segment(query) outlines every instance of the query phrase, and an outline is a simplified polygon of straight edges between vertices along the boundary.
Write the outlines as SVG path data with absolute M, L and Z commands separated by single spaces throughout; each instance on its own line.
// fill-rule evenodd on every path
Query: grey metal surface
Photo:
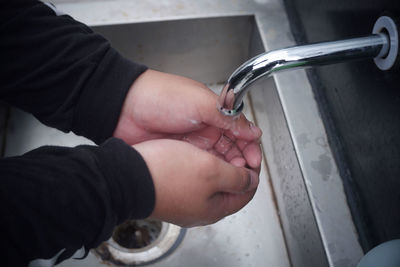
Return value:
M 270 110 L 256 108 L 268 104 L 270 95 L 255 95 L 258 104 L 254 106 L 254 113 L 263 130 L 271 136 L 263 136 L 263 146 L 272 179 L 273 189 L 267 182 L 266 169 L 264 165 L 260 188 L 254 200 L 244 210 L 218 224 L 190 231 L 184 241 L 192 235 L 194 244 L 190 246 L 183 243 L 173 255 L 186 255 L 179 258 L 166 258 L 178 266 L 249 266 L 288 266 L 278 219 L 272 199 L 276 198 L 285 238 L 293 266 L 313 266 L 312 262 L 317 262 L 318 266 L 326 266 L 324 248 L 330 266 L 354 266 L 362 254 L 347 205 L 341 181 L 328 144 L 326 136 L 310 86 L 303 70 L 275 75 L 276 87 L 271 85 L 270 93 L 277 90 L 284 113 L 271 113 L 280 109 L 276 101 Z M 113 25 L 119 23 L 131 23 L 172 20 L 182 20 L 183 25 L 185 19 L 251 15 L 255 17 L 255 24 L 249 26 L 259 30 L 261 42 L 266 51 L 295 45 L 292 39 L 286 14 L 280 0 L 243 0 L 239 1 L 221 0 L 207 0 L 199 1 L 181 0 L 113 1 L 55 1 L 58 8 L 89 25 Z M 205 61 L 199 59 L 199 69 L 211 69 L 224 65 L 223 59 L 210 65 Z M 31 147 L 30 143 L 41 145 L 28 134 L 19 134 L 28 138 L 26 147 Z M 90 255 L 87 260 L 74 266 L 93 266 Z M 227 77 L 212 81 L 196 77 L 200 80 L 210 83 L 224 81 Z M 229 235 L 239 230 L 243 232 L 233 239 Z M 227 250 L 228 245 L 237 246 L 238 250 Z M 196 243 L 202 240 L 205 245 L 200 249 Z M 283 127 L 285 123 L 282 114 L 286 119 L 289 132 Z M 197 32 L 193 30 L 187 34 L 195 37 Z M 271 122 L 276 122 L 281 128 L 274 129 L 275 124 Z M 289 146 L 291 138 L 293 142 L 294 150 Z M 231 67 L 230 73 L 240 64 Z M 185 44 L 182 39 L 178 46 Z M 72 137 L 71 144 L 77 141 Z M 275 198 L 271 189 L 277 193 Z M 213 32 L 213 27 L 209 27 L 209 31 Z M 191 66 L 197 61 L 190 61 Z M 255 215 L 248 216 L 250 211 Z M 322 243 L 318 237 L 320 232 Z M 249 39 L 254 40 L 254 34 Z M 26 127 L 19 130 L 26 131 Z M 312 218 L 314 214 L 316 223 Z
M 250 37 L 253 31 L 254 17 L 245 15 L 232 17 L 214 17 L 205 19 L 197 18 L 181 20 L 172 20 L 160 22 L 135 23 L 115 25 L 95 26 L 94 30 L 111 40 L 113 47 L 125 56 L 135 61 L 144 63 L 152 69 L 185 76 L 205 83 L 216 82 L 222 83 L 236 67 L 248 58 Z M 245 34 L 236 34 L 242 32 Z
M 20 155 L 40 146 L 47 145 L 70 146 L 75 146 L 83 144 L 94 144 L 91 141 L 83 137 L 76 136 L 75 134 L 71 133 L 66 134 L 56 129 L 47 127 L 42 124 L 31 115 L 17 109 L 11 109 L 7 130 L 7 141 L 5 149 L 5 156 L 9 156 Z
M 256 124 L 263 129 L 263 133 L 262 140 L 264 152 L 266 156 L 270 175 L 277 202 L 281 208 L 279 212 L 281 219 L 288 248 L 289 255 L 294 266 L 328 266 L 327 260 L 306 188 L 285 118 L 276 89 L 276 87 L 272 79 L 259 80 L 254 84 L 252 89 L 249 93 L 253 109 L 257 111 L 255 115 Z
M 388 72 L 378 70 L 372 60 L 362 62 L 352 62 L 310 69 L 306 71 L 327 130 L 329 141 L 338 164 L 347 198 L 364 252 L 388 240 L 400 238 L 400 215 L 397 204 L 400 197 L 400 134 L 400 116 L 400 80 L 399 69 Z M 382 14 L 382 10 L 391 11 L 400 9 L 400 1 L 385 0 L 357 1 L 339 0 L 326 2 L 318 6 L 314 0 L 287 0 L 285 4 L 291 4 L 293 8 L 288 8 L 288 12 L 296 12 L 290 19 L 290 24 L 298 43 L 315 42 L 369 33 L 377 18 Z
M 278 90 L 288 124 L 290 132 L 298 158 L 314 213 L 320 232 L 323 243 L 328 259 L 330 266 L 355 266 L 363 254 L 357 238 L 357 233 L 354 227 L 343 189 L 343 184 L 338 172 L 337 166 L 328 143 L 326 133 L 319 115 L 317 106 L 315 101 L 310 101 L 313 97 L 312 86 L 304 87 L 300 90 L 292 85 L 297 84 L 301 84 L 307 80 L 306 74 L 302 71 L 295 71 L 290 73 L 282 73 L 276 81 Z

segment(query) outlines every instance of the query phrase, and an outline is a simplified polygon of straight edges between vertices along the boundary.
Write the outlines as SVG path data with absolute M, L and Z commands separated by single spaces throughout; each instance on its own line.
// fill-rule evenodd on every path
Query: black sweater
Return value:
M 10 1 L 0 6 L 0 99 L 5 102 L 35 115 L 42 123 L 66 132 L 72 131 L 96 142 L 99 146 L 81 146 L 70 148 L 49 146 L 36 149 L 21 156 L 0 159 L 0 234 L 3 245 L 0 251 L 3 266 L 22 266 L 43 262 L 37 259 L 51 259 L 57 262 L 70 257 L 83 246 L 85 252 L 109 238 L 114 226 L 130 218 L 146 218 L 152 211 L 155 199 L 152 179 L 143 159 L 136 151 L 122 141 L 111 137 L 118 121 L 122 105 L 128 90 L 135 79 L 147 69 L 143 66 L 133 63 L 118 54 L 105 39 L 86 26 L 65 15 L 58 14 L 52 7 L 37 1 Z

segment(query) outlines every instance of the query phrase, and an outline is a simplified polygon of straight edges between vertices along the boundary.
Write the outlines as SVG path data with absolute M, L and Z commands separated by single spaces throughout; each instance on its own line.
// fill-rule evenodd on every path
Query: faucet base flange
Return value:
M 398 35 L 397 25 L 393 19 L 387 16 L 380 16 L 376 22 L 373 28 L 373 33 L 375 34 L 384 33 L 389 39 L 388 45 L 389 43 L 388 51 L 382 55 L 381 52 L 376 58 L 375 56 L 374 61 L 378 68 L 382 70 L 388 70 L 394 66 L 397 60 L 399 44 Z

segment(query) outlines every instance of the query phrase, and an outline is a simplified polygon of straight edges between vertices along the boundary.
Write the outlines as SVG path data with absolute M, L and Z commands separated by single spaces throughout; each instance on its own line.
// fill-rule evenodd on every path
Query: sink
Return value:
M 140 62 L 156 70 L 182 75 L 203 82 L 216 92 L 220 90 L 223 83 L 236 68 L 247 59 L 263 51 L 263 46 L 254 17 L 248 15 L 172 20 L 149 22 L 93 26 L 93 30 L 104 35 L 119 52 L 136 62 Z M 181 242 L 171 254 L 154 263 L 150 266 L 263 266 L 286 267 L 290 266 L 289 258 L 267 167 L 263 161 L 260 177 L 260 184 L 254 199 L 242 210 L 212 225 L 187 229 L 186 233 Z M 10 156 L 23 153 L 38 146 L 51 144 L 69 146 L 90 142 L 71 133 L 67 134 L 44 126 L 31 116 L 21 111 L 12 109 L 7 136 L 6 156 Z M 92 252 L 83 260 L 68 260 L 58 265 L 63 267 L 82 266 L 108 266 L 108 262 L 104 262 Z M 249 119 L 254 120 L 253 106 L 247 97 L 244 112 Z M 274 83 L 269 82 L 268 86 L 274 90 Z
M 295 267 L 322 266 L 348 267 L 356 266 L 363 254 L 347 202 L 342 181 L 313 91 L 321 88 L 313 88 L 304 69 L 276 74 L 271 79 L 261 79 L 254 83 L 245 101 L 244 113 L 263 130 L 262 145 L 264 156 L 260 177 L 260 185 L 254 199 L 241 211 L 213 225 L 188 229 L 174 251 L 151 266 L 291 266 Z M 189 0 L 148 0 L 144 1 L 108 0 L 53 0 L 59 9 L 92 27 L 111 41 L 112 45 L 128 58 L 145 64 L 151 68 L 188 77 L 205 83 L 214 91 L 219 91 L 223 83 L 235 69 L 247 59 L 264 51 L 296 45 L 282 0 L 216 0 L 193 1 Z M 67 134 L 44 126 L 31 116 L 16 109 L 4 112 L 0 105 L 0 124 L 5 114 L 8 118 L 8 127 L 4 130 L 0 126 L 0 136 L 5 135 L 6 142 L 2 148 L 6 156 L 17 155 L 42 145 L 57 145 L 72 146 L 92 142 L 71 133 Z M 108 266 L 92 253 L 82 261 L 69 260 L 59 265 L 64 267 L 81 266 Z

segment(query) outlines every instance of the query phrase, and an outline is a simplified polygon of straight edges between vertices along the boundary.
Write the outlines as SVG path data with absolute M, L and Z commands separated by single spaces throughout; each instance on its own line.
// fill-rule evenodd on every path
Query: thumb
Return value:
M 242 194 L 221 193 L 214 195 L 213 200 L 212 206 L 214 211 L 218 214 L 217 219 L 221 219 L 226 216 L 233 214 L 237 212 L 249 203 L 255 194 L 256 190 L 255 189 Z
M 235 117 L 232 117 L 224 115 L 218 110 L 217 106 L 217 102 L 218 96 L 210 91 L 212 95 L 204 101 L 202 101 L 201 106 L 199 110 L 201 114 L 202 121 L 207 124 L 212 126 L 226 130 L 230 130 L 233 135 L 238 138 L 250 141 L 255 140 L 261 137 L 262 133 L 261 129 L 256 126 L 245 117 L 242 113 Z
M 254 171 L 243 167 L 237 167 L 230 164 L 226 162 L 221 162 L 222 164 L 220 171 L 217 176 L 217 186 L 216 190 L 219 192 L 234 193 L 243 193 L 251 191 L 257 188 L 259 182 L 259 178 L 258 174 Z
M 244 168 L 235 167 L 227 163 L 223 168 L 223 172 L 218 175 L 218 192 L 213 195 L 212 202 L 213 211 L 217 213 L 218 220 L 225 216 L 235 213 L 245 206 L 253 197 L 256 191 L 259 181 L 258 175 L 254 171 Z

